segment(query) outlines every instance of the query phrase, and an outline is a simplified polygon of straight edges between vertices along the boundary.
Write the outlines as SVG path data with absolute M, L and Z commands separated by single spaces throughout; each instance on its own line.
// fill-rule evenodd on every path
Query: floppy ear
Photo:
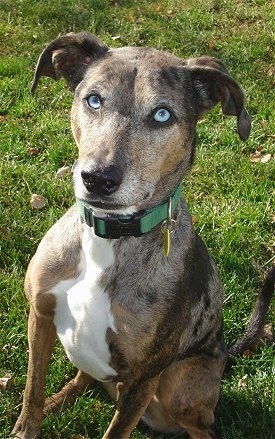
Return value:
M 56 39 L 49 44 L 40 55 L 36 68 L 34 77 L 31 86 L 31 92 L 34 92 L 41 76 L 47 76 L 57 81 L 62 75 L 67 82 L 71 89 L 75 89 L 78 84 L 83 78 L 88 65 L 108 51 L 108 47 L 101 42 L 98 38 L 88 32 L 81 32 L 79 33 L 70 33 Z
M 232 115 L 237 117 L 237 123 L 238 133 L 241 139 L 245 141 L 249 137 L 251 126 L 250 118 L 244 106 L 244 95 L 242 90 L 235 80 L 231 77 L 222 62 L 214 58 L 205 56 L 205 57 L 187 59 L 186 64 L 190 72 L 198 99 L 199 114 L 201 115 L 215 106 L 219 102 L 221 102 L 222 110 L 225 115 Z

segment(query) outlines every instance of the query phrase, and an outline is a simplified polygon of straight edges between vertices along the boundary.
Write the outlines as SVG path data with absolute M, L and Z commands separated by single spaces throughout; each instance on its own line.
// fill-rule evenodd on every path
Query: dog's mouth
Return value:
M 102 201 L 91 201 L 88 203 L 90 207 L 95 209 L 99 209 L 103 211 L 117 211 L 125 208 L 126 207 L 120 204 L 116 204 L 108 202 Z
M 85 196 L 85 198 L 79 200 L 94 211 L 100 216 L 104 216 L 104 214 L 110 214 L 114 213 L 116 214 L 127 215 L 132 214 L 136 212 L 136 207 L 134 206 L 130 206 L 123 204 L 117 203 L 110 200 L 98 199 L 92 199 L 88 198 L 88 200 Z
M 131 195 L 131 191 L 123 190 L 121 194 L 116 194 L 107 195 L 94 193 L 89 193 L 81 191 L 78 195 L 78 191 L 76 191 L 76 198 L 97 213 L 104 214 L 104 213 L 108 214 L 131 215 L 145 209 L 145 208 L 150 207 L 151 192 L 147 191 L 144 196 L 140 197 L 137 196 L 137 191 L 134 195 Z M 149 206 L 146 205 L 149 203 Z

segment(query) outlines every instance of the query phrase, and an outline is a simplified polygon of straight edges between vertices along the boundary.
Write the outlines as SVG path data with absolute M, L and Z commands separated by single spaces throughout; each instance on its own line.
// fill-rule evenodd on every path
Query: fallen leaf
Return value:
M 113 41 L 117 40 L 121 38 L 120 35 L 115 36 L 111 37 L 111 38 Z
M 59 168 L 57 172 L 56 171 L 56 176 L 59 177 L 64 177 L 70 174 L 71 174 L 72 170 L 73 169 L 69 166 L 64 166 L 60 168 Z
M 238 385 L 238 389 L 240 390 L 244 390 L 247 386 L 248 379 L 248 375 L 247 374 L 245 375 L 239 380 Z
M 37 156 L 39 153 L 39 149 L 35 147 L 32 147 L 28 149 L 27 152 L 29 155 L 33 156 Z
M 263 333 L 263 338 L 267 340 L 268 341 L 273 342 L 274 340 L 274 334 L 272 324 L 267 324 L 264 326 Z
M 272 156 L 273 155 L 269 153 L 264 155 L 263 155 L 260 161 L 262 162 L 260 163 L 266 163 L 271 160 Z
M 243 356 L 249 358 L 253 357 L 254 354 L 252 350 L 248 349 L 246 349 L 245 351 L 244 349 Z
M 250 161 L 253 162 L 258 162 L 265 163 L 269 162 L 272 158 L 272 154 L 268 153 L 264 154 L 263 153 L 260 149 L 257 149 L 255 152 L 250 155 Z
M 272 66 L 272 68 L 271 66 L 267 72 L 268 76 L 274 76 L 275 74 L 275 67 Z
M 32 194 L 30 202 L 32 210 L 33 209 L 41 209 L 45 206 L 46 202 L 45 198 L 43 196 L 36 194 Z
M 213 38 L 215 39 L 211 39 L 208 43 L 208 48 L 212 50 L 215 48 L 218 42 L 218 38 Z
M 6 374 L 4 377 L 0 378 L 0 391 L 1 391 L 5 390 L 13 385 L 14 380 L 10 374 Z
M 253 153 L 250 156 L 250 161 L 253 162 L 260 162 L 262 157 L 262 153 L 259 151 L 257 151 Z

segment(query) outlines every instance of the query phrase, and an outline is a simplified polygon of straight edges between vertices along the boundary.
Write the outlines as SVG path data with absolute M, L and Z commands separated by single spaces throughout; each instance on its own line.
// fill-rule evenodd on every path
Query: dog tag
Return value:
M 171 196 L 168 201 L 167 218 L 167 219 L 162 222 L 161 228 L 163 236 L 163 251 L 165 256 L 168 257 L 171 247 L 171 237 L 170 235 L 172 231 L 173 233 L 176 223 L 176 222 L 172 217 L 172 201 Z
M 168 227 L 165 228 L 167 229 L 163 231 L 163 251 L 165 256 L 167 257 L 169 255 L 171 246 L 170 232 L 168 228 Z

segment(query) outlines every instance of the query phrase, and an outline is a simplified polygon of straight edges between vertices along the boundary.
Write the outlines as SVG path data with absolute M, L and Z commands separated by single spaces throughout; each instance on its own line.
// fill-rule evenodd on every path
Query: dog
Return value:
M 245 108 L 243 91 L 219 60 L 207 56 L 182 60 L 168 53 L 151 48 L 131 47 L 111 49 L 90 33 L 80 32 L 59 37 L 48 45 L 39 57 L 31 89 L 33 93 L 42 75 L 56 80 L 63 77 L 74 93 L 71 115 L 72 131 L 80 153 L 73 169 L 76 203 L 45 235 L 28 267 L 25 282 L 25 291 L 30 304 L 28 331 L 29 339 L 29 362 L 22 411 L 12 433 L 15 438 L 32 439 L 39 437 L 43 415 L 51 410 L 57 411 L 80 395 L 86 387 L 99 380 L 116 401 L 116 412 L 102 439 L 127 439 L 141 419 L 154 430 L 165 433 L 187 432 L 192 439 L 215 439 L 214 412 L 219 396 L 221 378 L 229 355 L 224 341 L 222 311 L 223 293 L 217 270 L 203 242 L 194 229 L 182 192 L 182 182 L 194 162 L 197 121 L 220 102 L 224 114 L 236 117 L 239 137 L 245 141 L 249 136 L 251 125 L 249 116 Z M 45 400 L 43 386 L 57 334 L 69 359 L 78 369 L 77 375 L 60 392 Z M 267 310 L 271 282 L 270 277 L 256 303 L 249 331 L 258 326 L 257 339 Z

